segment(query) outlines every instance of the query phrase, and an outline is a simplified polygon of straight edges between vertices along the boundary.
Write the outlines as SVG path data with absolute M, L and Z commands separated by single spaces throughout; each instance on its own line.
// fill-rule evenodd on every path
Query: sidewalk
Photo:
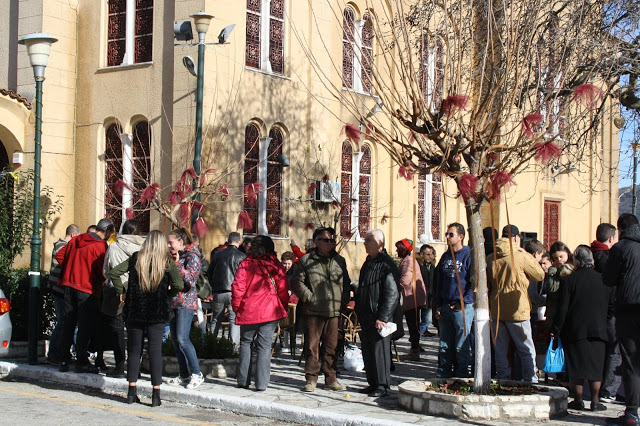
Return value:
M 420 362 L 406 362 L 396 363 L 396 371 L 392 372 L 393 384 L 390 397 L 373 399 L 356 392 L 367 385 L 364 372 L 340 372 L 339 381 L 348 387 L 346 392 L 323 391 L 324 379 L 320 378 L 318 389 L 312 393 L 305 393 L 300 390 L 305 384 L 303 366 L 298 366 L 298 357 L 294 360 L 288 355 L 275 355 L 272 361 L 271 384 L 265 392 L 238 388 L 234 378 L 220 379 L 206 379 L 205 383 L 195 390 L 163 384 L 161 394 L 163 400 L 225 410 L 297 423 L 332 425 L 375 425 L 428 424 L 433 426 L 460 423 L 460 420 L 427 416 L 400 410 L 397 405 L 397 384 L 410 379 L 422 380 L 435 377 L 435 365 L 437 357 L 437 337 L 423 339 L 424 351 Z M 94 388 L 110 394 L 126 395 L 128 385 L 125 379 L 114 379 L 101 375 L 69 373 L 59 373 L 56 367 L 44 364 L 32 366 L 27 364 L 25 360 L 4 360 L 0 365 L 0 377 L 6 375 L 14 379 L 35 382 L 45 381 Z M 571 411 L 568 417 L 552 420 L 549 424 L 579 423 L 584 424 L 604 424 L 605 417 L 617 417 L 625 410 L 623 405 L 607 404 L 609 411 L 596 413 Z M 140 395 L 148 397 L 152 393 L 148 375 L 144 375 L 138 383 Z M 398 343 L 398 353 L 403 354 L 408 353 L 408 342 L 405 338 Z M 485 424 L 499 424 L 491 421 Z

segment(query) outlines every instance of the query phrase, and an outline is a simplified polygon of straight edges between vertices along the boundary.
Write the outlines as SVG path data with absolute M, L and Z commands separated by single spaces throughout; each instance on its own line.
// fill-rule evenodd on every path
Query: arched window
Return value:
M 371 217 L 371 183 L 372 161 L 371 151 L 369 146 L 365 145 L 362 150 L 362 154 L 359 165 L 358 204 L 358 229 L 360 237 L 364 237 L 365 233 L 369 230 Z
M 424 94 L 424 100 L 430 111 L 434 112 L 440 109 L 440 105 L 442 101 L 444 77 L 444 48 L 441 40 L 437 37 L 435 43 L 430 44 L 429 40 L 429 36 L 425 34 L 422 39 L 420 51 L 421 55 L 419 75 L 421 88 Z
M 133 166 L 132 171 L 133 186 L 136 190 L 138 195 L 148 186 L 151 181 L 151 166 L 150 143 L 151 139 L 149 122 L 145 121 L 140 121 L 134 127 L 133 132 L 132 155 L 131 162 Z M 134 214 L 134 218 L 140 222 L 142 232 L 148 233 L 150 229 L 150 211 L 148 207 L 142 206 L 139 200 L 134 200 L 133 208 Z
M 418 222 L 418 235 L 426 234 L 429 241 L 437 241 L 441 240 L 441 220 L 442 176 L 440 172 L 432 174 L 418 174 L 418 204 L 417 208 Z
M 284 46 L 285 42 L 284 11 L 285 7 L 284 0 L 247 0 L 246 49 L 246 58 L 245 63 L 247 67 L 258 69 L 269 73 L 284 74 Z
M 266 222 L 267 230 L 270 235 L 281 235 L 282 221 L 282 186 L 283 166 L 279 158 L 283 153 L 283 147 L 284 137 L 282 132 L 279 128 L 273 127 L 268 135 L 271 139 L 268 150 L 267 165 L 267 191 Z
M 107 46 L 107 66 L 127 65 L 137 63 L 150 62 L 152 58 L 153 36 L 153 0 L 108 0 Z M 128 19 L 127 14 L 127 9 L 136 11 L 134 16 Z
M 354 72 L 355 33 L 355 13 L 350 7 L 344 9 L 343 14 L 343 64 L 342 68 L 343 80 L 343 87 L 348 88 L 353 88 Z
M 253 122 L 245 127 L 245 150 L 244 173 L 244 186 L 258 182 L 259 146 L 260 130 Z M 245 233 L 256 234 L 258 227 L 258 201 L 249 203 L 245 196 L 244 201 L 244 209 L 249 215 L 253 223 L 252 229 L 245 229 Z
M 351 235 L 352 231 L 351 223 L 352 201 L 353 196 L 352 191 L 352 178 L 353 156 L 353 152 L 351 144 L 348 141 L 344 141 L 342 146 L 341 165 L 341 201 L 340 224 L 340 234 L 344 236 Z
M 105 163 L 105 217 L 113 221 L 117 230 L 119 230 L 122 219 L 122 196 L 116 190 L 116 185 L 118 180 L 123 179 L 123 146 L 121 138 L 122 128 L 117 124 L 111 124 L 106 130 Z

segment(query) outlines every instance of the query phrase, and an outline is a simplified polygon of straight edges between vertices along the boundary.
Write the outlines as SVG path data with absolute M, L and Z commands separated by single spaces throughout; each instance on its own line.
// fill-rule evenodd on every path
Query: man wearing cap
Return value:
M 337 381 L 335 368 L 337 363 L 336 350 L 338 339 L 338 328 L 340 316 L 349 300 L 351 287 L 345 259 L 335 251 L 335 230 L 331 228 L 317 228 L 312 235 L 316 248 L 300 258 L 291 282 L 291 288 L 304 304 L 304 353 L 306 354 L 305 371 L 306 383 L 302 390 L 306 392 L 313 392 L 316 387 L 321 366 L 325 376 L 325 389 L 343 392 L 346 388 Z M 322 367 L 319 362 L 320 357 L 319 349 L 322 342 L 323 356 Z
M 73 238 L 54 256 L 62 267 L 62 275 L 58 285 L 64 286 L 64 324 L 62 354 L 65 359 L 60 362 L 59 370 L 64 372 L 69 370 L 69 354 L 76 326 L 79 326 L 76 340 L 77 356 L 75 371 L 79 373 L 98 373 L 98 368 L 90 364 L 87 355 L 88 344 L 94 333 L 96 320 L 99 309 L 98 299 L 104 279 L 103 272 L 104 259 L 107 248 L 107 241 L 114 232 L 114 223 L 108 219 L 101 219 L 96 226 L 96 231 L 79 235 Z
M 399 241 L 395 244 L 398 257 L 402 260 L 399 266 L 400 272 L 400 283 L 402 290 L 402 306 L 409 331 L 409 339 L 411 346 L 409 354 L 407 357 L 408 360 L 416 361 L 420 359 L 420 335 L 419 326 L 421 321 L 420 308 L 426 307 L 427 301 L 426 290 L 420 267 L 418 263 L 411 254 L 413 247 L 413 241 L 405 238 Z
M 511 379 L 511 373 L 507 356 L 510 341 L 513 341 L 521 361 L 523 381 L 538 383 L 535 365 L 535 349 L 532 337 L 530 318 L 531 305 L 528 294 L 529 280 L 543 281 L 545 274 L 537 258 L 520 248 L 521 237 L 518 228 L 514 225 L 506 225 L 502 232 L 502 237 L 496 242 L 495 261 L 493 255 L 488 256 L 487 267 L 488 280 L 490 289 L 490 310 L 494 326 L 493 331 L 498 330 L 495 347 L 495 360 L 498 380 Z

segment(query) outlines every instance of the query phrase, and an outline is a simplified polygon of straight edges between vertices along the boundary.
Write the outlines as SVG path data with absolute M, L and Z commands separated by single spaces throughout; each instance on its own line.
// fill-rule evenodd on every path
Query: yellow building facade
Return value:
M 187 21 L 190 15 L 201 11 L 215 16 L 206 37 L 203 118 L 204 126 L 203 169 L 214 168 L 212 190 L 202 195 L 210 231 L 201 242 L 206 251 L 222 243 L 229 232 L 237 229 L 238 215 L 246 210 L 254 220 L 253 233 L 271 233 L 279 253 L 288 250 L 291 237 L 302 247 L 312 226 L 335 225 L 348 240 L 342 250 L 355 276 L 366 255 L 360 234 L 367 228 L 382 228 L 390 252 L 396 240 L 414 237 L 414 207 L 423 222 L 415 227 L 442 254 L 446 224 L 456 221 L 466 225 L 465 211 L 452 181 L 439 182 L 436 176 L 421 176 L 407 182 L 384 150 L 363 140 L 357 145 L 346 140 L 344 125 L 355 121 L 318 74 L 321 69 L 344 95 L 360 99 L 363 113 L 375 113 L 376 97 L 367 93 L 364 75 L 353 58 L 349 88 L 344 88 L 344 35 L 342 19 L 326 1 L 262 0 L 227 2 L 216 0 L 163 1 L 159 0 L 0 0 L 0 10 L 10 17 L 9 25 L 0 28 L 0 90 L 0 135 L 5 163 L 11 163 L 14 152 L 24 152 L 24 169 L 33 164 L 34 81 L 26 50 L 16 42 L 26 34 L 43 31 L 59 39 L 53 46 L 44 82 L 42 180 L 63 197 L 63 210 L 43 237 L 43 267 L 47 270 L 52 244 L 72 222 L 84 229 L 106 215 L 122 215 L 123 203 L 149 224 L 149 229 L 171 229 L 167 221 L 154 210 L 146 216 L 135 197 L 129 201 L 114 192 L 114 176 L 128 178 L 134 186 L 157 181 L 166 197 L 193 160 L 196 79 L 182 63 L 187 55 L 197 62 L 197 33 L 190 43 L 174 39 L 174 21 Z M 599 130 L 599 140 L 589 167 L 580 167 L 569 175 L 551 169 L 545 174 L 523 172 L 495 212 L 496 228 L 506 225 L 506 206 L 512 223 L 541 240 L 555 236 L 572 247 L 595 240 L 595 227 L 602 222 L 616 223 L 618 195 L 618 134 L 609 115 Z M 349 3 L 353 16 L 354 43 L 361 43 L 368 12 L 364 1 Z M 267 184 L 253 206 L 242 196 L 246 184 L 262 180 Z M 220 29 L 237 24 L 226 45 L 215 45 Z M 332 199 L 314 201 L 317 190 L 333 187 Z M 214 190 L 226 184 L 229 197 Z M 375 64 L 377 48 L 374 41 L 370 49 Z M 281 154 L 290 162 L 286 168 Z

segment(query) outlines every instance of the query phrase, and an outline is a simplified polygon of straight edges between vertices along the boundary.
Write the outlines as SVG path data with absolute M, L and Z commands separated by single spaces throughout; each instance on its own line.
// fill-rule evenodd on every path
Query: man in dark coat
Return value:
M 435 304 L 435 265 L 436 253 L 435 248 L 427 244 L 421 245 L 418 259 L 420 263 L 420 267 L 427 292 L 428 303 L 426 307 L 421 310 L 421 321 L 419 330 L 423 337 L 433 337 L 435 334 L 428 331 L 429 325 L 433 324 L 436 328 L 438 327 L 437 322 L 435 319 L 433 308 Z
M 371 397 L 387 396 L 390 385 L 390 372 L 391 360 L 390 335 L 382 337 L 379 332 L 385 328 L 392 321 L 394 312 L 399 308 L 399 296 L 398 285 L 400 278 L 400 272 L 396 264 L 384 248 L 384 233 L 378 229 L 372 229 L 365 234 L 364 242 L 367 258 L 361 269 L 358 285 L 355 295 L 355 310 L 362 328 L 362 349 L 368 386 L 358 392 L 366 393 Z
M 620 355 L 619 346 L 615 332 L 615 288 L 609 286 L 609 300 L 607 316 L 607 343 L 602 386 L 600 392 L 600 399 L 604 402 L 612 402 L 616 400 L 616 395 L 622 381 L 619 370 L 622 361 Z M 595 265 L 595 270 L 602 274 L 604 271 L 609 254 L 609 250 L 617 241 L 617 236 L 616 227 L 608 223 L 601 223 L 596 230 L 596 239 L 592 242 L 590 247 L 593 254 Z
M 630 214 L 622 214 L 617 223 L 620 241 L 611 248 L 603 276 L 605 285 L 616 288 L 615 312 L 616 316 L 616 332 L 619 343 L 622 360 L 622 376 L 626 399 L 626 409 L 623 417 L 607 420 L 613 424 L 639 425 L 638 408 L 640 400 L 640 354 L 637 349 L 640 344 L 640 282 L 640 228 L 637 217 Z

